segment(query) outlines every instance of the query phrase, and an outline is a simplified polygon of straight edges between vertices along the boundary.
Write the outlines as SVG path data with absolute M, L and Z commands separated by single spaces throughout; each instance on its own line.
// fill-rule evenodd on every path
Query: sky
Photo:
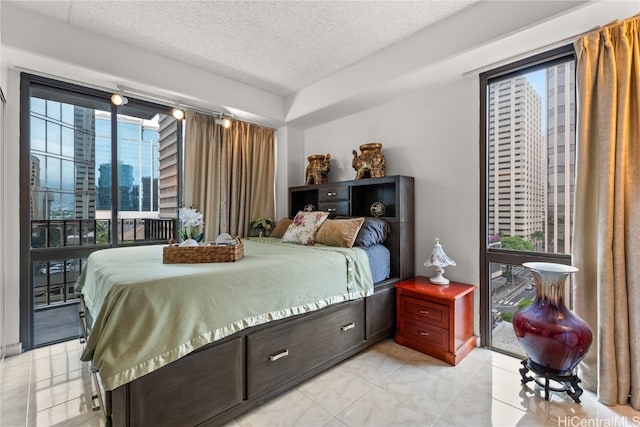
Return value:
M 541 97 L 542 107 L 542 130 L 546 130 L 546 120 L 547 116 L 546 111 L 547 111 L 546 104 L 546 69 L 544 68 L 537 71 L 526 74 L 527 80 L 533 85 L 534 89 L 538 92 Z

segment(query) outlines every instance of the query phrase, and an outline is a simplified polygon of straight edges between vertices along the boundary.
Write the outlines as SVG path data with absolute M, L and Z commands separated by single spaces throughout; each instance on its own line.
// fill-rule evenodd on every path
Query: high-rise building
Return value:
M 80 219 L 82 214 L 82 209 L 76 202 L 77 193 L 76 188 L 81 169 L 75 162 L 76 150 L 83 151 L 83 147 L 78 147 L 83 138 L 78 139 L 78 133 L 85 131 L 80 128 L 85 120 L 83 108 L 79 108 L 72 105 L 32 96 L 30 116 L 31 150 L 31 219 L 39 220 Z M 91 154 L 87 153 L 87 157 L 91 158 Z
M 158 180 L 157 178 L 152 181 L 150 176 L 142 177 L 142 191 L 143 197 L 141 198 L 142 202 L 141 211 L 158 211 L 158 192 L 153 190 L 158 188 Z M 150 194 L 150 197 L 146 196 Z
M 111 218 L 112 202 L 112 128 L 110 112 L 64 102 L 32 96 L 31 107 L 31 219 L 36 220 L 104 220 Z M 149 113 L 147 117 L 117 116 L 118 208 L 120 218 L 172 218 L 176 216 L 178 200 L 177 183 L 178 170 L 176 121 L 171 116 Z M 160 177 L 160 166 L 161 160 L 163 165 L 162 177 Z M 162 121 L 162 144 L 159 138 Z M 158 215 L 162 207 L 163 215 Z
M 35 220 L 42 219 L 46 219 L 44 216 L 47 211 L 44 198 L 45 194 L 42 190 L 40 183 L 41 166 L 39 157 L 31 154 L 31 168 L 30 173 L 31 195 L 31 201 L 30 205 L 31 215 L 31 219 Z
M 158 218 L 158 177 L 159 173 L 158 148 L 158 121 L 125 116 L 118 116 L 118 193 L 119 197 L 118 210 L 125 215 L 133 215 L 137 217 Z M 97 187 L 98 195 L 97 210 L 111 210 L 111 151 L 97 149 L 97 157 L 99 178 Z M 110 125 L 110 114 L 102 113 L 96 117 L 97 126 L 106 135 Z M 146 212 L 143 216 L 140 212 Z
M 178 194 L 178 174 L 179 170 L 177 138 L 178 140 L 177 121 L 169 116 L 161 115 L 159 121 L 159 147 L 158 151 L 159 159 L 159 171 L 158 190 L 159 198 L 158 202 L 159 218 L 177 218 Z
M 118 166 L 118 210 L 123 211 L 137 211 L 139 202 L 139 185 L 134 184 L 133 167 L 134 166 L 120 162 Z M 99 176 L 97 190 L 98 197 L 97 206 L 97 210 L 111 210 L 112 206 L 111 192 L 112 180 L 112 176 L 111 163 L 102 163 L 99 168 Z
M 96 187 L 97 198 L 96 205 L 96 209 L 101 210 L 111 210 L 111 203 L 112 199 L 111 194 L 111 184 L 112 180 L 111 175 L 111 163 L 104 163 L 99 166 L 99 174 L 98 183 Z
M 489 115 L 488 119 L 489 147 L 489 200 L 488 233 L 506 236 L 518 236 L 530 241 L 533 233 L 545 231 L 545 191 L 546 173 L 544 161 L 545 157 L 545 149 L 542 132 L 542 98 L 523 74 L 491 84 L 489 91 Z
M 73 159 L 75 167 L 75 219 L 95 219 L 96 198 L 95 185 L 95 146 L 96 140 L 95 117 L 95 113 L 93 109 L 74 106 L 74 157 Z
M 571 254 L 571 236 L 575 167 L 575 60 L 547 67 L 547 152 L 548 156 L 547 175 L 547 217 L 546 236 L 547 252 Z

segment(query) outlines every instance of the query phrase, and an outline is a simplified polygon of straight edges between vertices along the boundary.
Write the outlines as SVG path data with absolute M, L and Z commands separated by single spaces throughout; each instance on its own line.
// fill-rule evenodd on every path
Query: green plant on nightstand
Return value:
M 270 219 L 262 217 L 251 222 L 250 226 L 251 230 L 255 230 L 259 232 L 259 237 L 263 237 L 265 233 L 267 233 L 274 227 L 274 222 Z

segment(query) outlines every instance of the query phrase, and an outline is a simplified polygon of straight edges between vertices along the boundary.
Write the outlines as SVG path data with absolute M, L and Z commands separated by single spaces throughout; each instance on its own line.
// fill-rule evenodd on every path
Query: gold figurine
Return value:
M 377 142 L 360 145 L 361 154 L 358 157 L 357 150 L 352 150 L 353 158 L 352 165 L 356 172 L 356 180 L 368 177 L 385 177 L 385 161 L 384 156 L 381 152 L 382 144 Z
M 330 162 L 331 156 L 330 154 L 322 155 L 317 154 L 308 156 L 309 163 L 306 169 L 305 178 L 305 185 L 316 184 L 321 184 L 328 183 L 328 174 L 330 170 Z

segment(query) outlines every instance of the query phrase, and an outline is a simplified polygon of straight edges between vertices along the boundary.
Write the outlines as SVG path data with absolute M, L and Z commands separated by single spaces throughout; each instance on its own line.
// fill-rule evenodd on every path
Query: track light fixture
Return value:
M 154 94 L 118 85 L 115 92 L 111 94 L 111 101 L 113 105 L 120 106 L 127 104 L 129 101 L 125 94 L 135 97 L 135 103 L 140 100 L 151 102 L 163 105 L 170 108 L 173 104 L 171 111 L 172 116 L 177 120 L 184 120 L 186 115 L 185 107 L 191 111 L 215 117 L 215 123 L 229 129 L 233 118 L 233 113 L 227 113 L 226 117 L 221 112 L 213 111 L 209 111 L 198 107 L 181 104 L 175 100 L 171 100 Z
M 184 119 L 185 115 L 185 114 L 184 110 L 181 109 L 177 107 L 173 109 L 172 113 L 173 117 L 177 120 L 181 120 Z
M 128 98 L 127 98 L 123 95 L 119 93 L 113 93 L 111 97 L 111 101 L 113 105 L 119 106 L 126 105 L 128 102 Z

